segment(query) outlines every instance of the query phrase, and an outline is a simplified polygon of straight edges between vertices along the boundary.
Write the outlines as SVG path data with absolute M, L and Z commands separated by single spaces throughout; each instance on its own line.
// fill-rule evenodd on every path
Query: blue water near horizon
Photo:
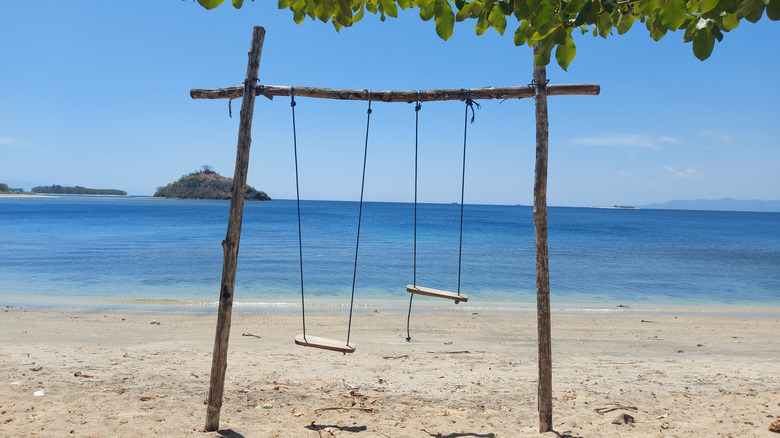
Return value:
M 0 304 L 19 307 L 212 311 L 218 299 L 229 202 L 116 197 L 40 196 L 27 198 L 0 198 Z M 619 305 L 648 309 L 699 308 L 780 308 L 780 213 L 767 213 L 550 207 L 548 212 L 551 297 L 553 308 L 613 310 Z M 532 309 L 536 306 L 533 216 L 531 206 L 465 205 L 461 289 L 470 299 L 459 308 Z M 235 294 L 235 309 L 251 311 L 296 311 L 300 305 L 300 271 L 295 200 L 245 203 Z M 354 301 L 358 309 L 403 308 L 409 303 L 405 285 L 413 283 L 414 204 L 370 202 L 364 204 Z M 314 309 L 340 309 L 349 304 L 354 263 L 358 202 L 301 201 L 306 302 Z M 448 290 L 457 289 L 460 206 L 456 204 L 422 204 L 418 206 L 417 285 Z M 454 307 L 450 301 L 421 297 L 414 303 L 427 308 Z

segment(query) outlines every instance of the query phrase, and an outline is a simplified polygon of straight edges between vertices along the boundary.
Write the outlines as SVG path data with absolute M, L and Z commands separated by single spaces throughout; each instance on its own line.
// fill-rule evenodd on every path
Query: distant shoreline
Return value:
M 17 198 L 24 198 L 35 197 L 39 196 L 38 194 L 34 193 L 0 193 L 0 197 Z

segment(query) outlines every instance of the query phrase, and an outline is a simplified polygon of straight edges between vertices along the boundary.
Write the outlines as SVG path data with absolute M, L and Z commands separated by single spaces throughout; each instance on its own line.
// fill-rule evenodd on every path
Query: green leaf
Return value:
M 576 48 L 572 37 L 570 33 L 571 29 L 564 29 L 563 32 L 565 35 L 564 44 L 558 44 L 555 55 L 558 64 L 565 72 L 576 55 Z
M 586 0 L 572 0 L 564 7 L 563 12 L 570 15 L 578 14 L 586 4 Z
M 714 47 L 715 38 L 708 26 L 703 29 L 697 29 L 693 39 L 693 53 L 699 60 L 704 61 L 710 56 Z
M 534 66 L 545 66 L 549 64 L 552 49 L 555 44 L 553 35 L 552 37 L 547 38 L 539 43 L 539 49 L 534 55 Z
M 652 16 L 648 16 L 646 23 L 647 28 L 650 32 L 651 36 L 655 41 L 659 41 L 666 34 L 668 30 L 664 25 L 661 20 L 659 16 L 654 15 Z
M 612 14 L 617 8 L 617 0 L 602 0 L 601 4 L 603 8 L 608 14 Z
M 499 7 L 493 7 L 488 16 L 488 20 L 493 28 L 501 35 L 503 35 L 505 31 L 507 22 L 506 21 L 506 16 L 503 12 Z
M 304 11 L 303 10 L 293 11 L 293 19 L 296 24 L 301 24 L 305 19 L 306 15 Z
M 333 21 L 337 22 L 341 26 L 346 27 L 351 26 L 352 22 L 352 11 L 350 6 L 349 0 L 337 0 L 336 4 L 336 8 L 335 12 L 333 16 Z
M 540 3 L 539 7 L 535 10 L 536 16 L 532 19 L 531 23 L 535 28 L 539 29 L 546 25 L 551 23 L 554 21 L 553 18 L 555 14 L 555 7 L 550 3 L 545 1 Z
M 713 25 L 711 28 L 711 32 L 718 42 L 722 41 L 723 37 L 723 35 L 717 25 Z
M 734 29 L 738 27 L 739 23 L 739 19 L 736 13 L 726 14 L 721 17 L 721 23 L 725 31 L 729 31 Z
M 377 4 L 376 0 L 373 1 L 369 0 L 366 4 L 366 11 L 367 11 L 373 14 L 376 14 L 378 10 Z M 311 2 L 309 3 L 313 3 L 315 2 Z
M 379 0 L 383 12 L 390 17 L 397 18 L 398 12 L 396 4 L 394 0 Z
M 332 0 L 320 0 L 319 4 L 315 8 L 315 13 L 318 19 L 325 23 L 327 23 L 333 15 L 335 11 L 335 6 Z
M 666 28 L 672 30 L 678 30 L 684 22 L 687 16 L 687 10 L 685 0 L 672 0 L 661 8 L 660 13 L 661 23 L 663 23 Z
M 481 36 L 489 27 L 489 22 L 487 18 L 487 13 L 484 13 L 479 16 L 476 26 L 475 24 L 475 31 L 478 36 Z
M 710 11 L 715 8 L 718 4 L 718 0 L 703 0 L 700 4 L 700 10 L 702 13 L 706 13 Z
M 593 3 L 592 1 L 587 1 L 580 10 L 575 20 L 574 25 L 576 26 L 580 26 L 586 23 L 589 15 L 590 15 L 592 9 Z
M 514 0 L 514 15 L 518 21 L 526 20 L 530 19 L 531 15 L 531 10 L 527 0 Z
M 475 9 L 476 2 L 471 2 L 463 5 L 463 7 L 458 9 L 456 16 L 456 21 L 461 22 L 468 18 L 475 18 L 472 13 Z
M 398 0 L 397 3 L 398 7 L 402 8 L 401 9 L 401 10 L 405 10 L 411 7 L 411 1 L 409 0 Z
M 197 0 L 200 5 L 206 9 L 209 10 L 213 9 L 221 5 L 224 1 L 225 0 Z
M 513 13 L 514 9 L 514 0 L 499 0 L 497 4 L 505 16 L 510 15 Z
M 434 20 L 437 34 L 440 38 L 446 41 L 452 36 L 455 20 L 455 15 L 448 0 L 437 0 L 435 5 L 435 16 Z
M 353 13 L 352 20 L 353 24 L 358 22 L 363 18 L 364 14 L 364 9 L 363 5 L 361 5 L 358 10 Z
M 518 27 L 515 32 L 513 36 L 514 44 L 516 46 L 521 46 L 527 43 L 529 38 L 528 37 L 528 30 L 529 24 L 528 20 L 523 20 Z
M 625 13 L 627 14 L 622 14 L 621 20 L 617 26 L 618 34 L 621 35 L 625 34 L 632 26 L 635 20 L 634 16 L 631 14 Z
M 611 15 L 604 13 L 599 15 L 597 26 L 598 28 L 598 33 L 602 38 L 606 38 L 611 31 L 612 27 Z
M 239 9 L 241 8 L 243 4 L 243 0 L 232 0 L 232 6 L 233 4 L 234 8 Z
M 308 1 L 310 2 L 305 2 L 305 8 L 304 8 L 306 15 L 307 15 L 313 20 L 317 19 L 316 18 L 316 12 L 315 7 L 316 7 L 314 2 Z
M 692 23 L 685 29 L 683 40 L 684 43 L 692 42 L 695 35 L 696 30 L 696 26 Z
M 780 21 L 780 0 L 769 0 L 769 2 L 766 6 L 766 12 L 767 18 L 773 21 Z

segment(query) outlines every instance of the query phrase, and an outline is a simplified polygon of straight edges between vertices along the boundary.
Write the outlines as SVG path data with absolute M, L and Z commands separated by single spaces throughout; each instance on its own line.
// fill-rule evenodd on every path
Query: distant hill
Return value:
M 49 194 L 87 195 L 103 195 L 122 196 L 126 196 L 127 192 L 121 190 L 111 189 L 95 189 L 78 186 L 70 187 L 65 187 L 58 185 L 54 185 L 50 186 L 39 186 L 33 187 L 31 191 L 34 193 Z
M 222 176 L 213 171 L 208 165 L 201 170 L 183 176 L 177 181 L 169 184 L 163 187 L 159 187 L 155 193 L 154 197 L 189 199 L 228 200 L 231 198 L 233 180 L 229 178 Z M 245 200 L 250 201 L 270 201 L 271 199 L 266 193 L 247 186 Z
M 748 200 L 738 200 L 731 198 L 724 198 L 716 200 L 707 200 L 703 199 L 689 200 L 674 200 L 663 203 L 656 203 L 643 206 L 640 208 L 649 209 L 664 209 L 687 210 L 706 210 L 729 211 L 777 212 L 780 212 L 780 201 Z

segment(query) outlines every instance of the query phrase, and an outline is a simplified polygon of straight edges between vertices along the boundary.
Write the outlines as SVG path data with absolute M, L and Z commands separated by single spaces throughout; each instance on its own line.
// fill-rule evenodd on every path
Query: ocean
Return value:
M 14 307 L 213 311 L 218 300 L 229 203 L 225 201 L 174 200 L 131 197 L 38 196 L 26 198 L 0 197 L 0 305 Z M 727 309 L 780 307 L 780 213 L 771 213 L 550 207 L 548 211 L 551 302 L 554 309 L 577 311 L 610 311 L 616 309 Z M 531 206 L 466 205 L 464 209 L 461 292 L 470 298 L 458 308 L 534 309 L 536 304 L 533 216 Z M 296 311 L 302 303 L 296 208 L 294 199 L 245 204 L 234 303 L 236 311 Z M 370 202 L 364 204 L 355 286 L 356 309 L 404 308 L 410 300 L 404 286 L 414 283 L 414 204 Z M 358 202 L 301 201 L 304 284 L 307 307 L 324 311 L 343 308 L 349 304 L 355 260 Z M 458 279 L 460 205 L 454 204 L 422 204 L 418 206 L 416 285 L 456 291 Z M 419 296 L 414 305 L 432 309 L 456 306 L 451 301 Z

